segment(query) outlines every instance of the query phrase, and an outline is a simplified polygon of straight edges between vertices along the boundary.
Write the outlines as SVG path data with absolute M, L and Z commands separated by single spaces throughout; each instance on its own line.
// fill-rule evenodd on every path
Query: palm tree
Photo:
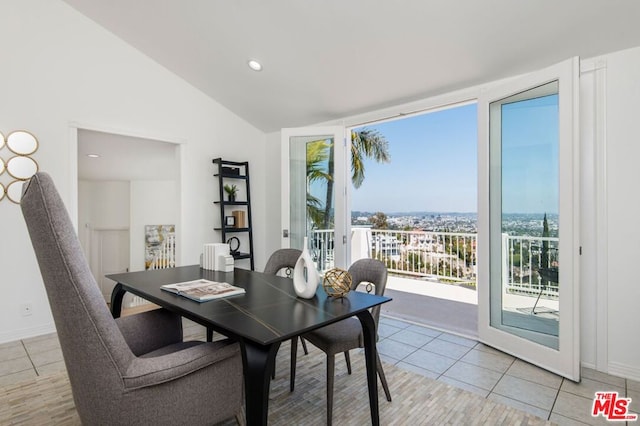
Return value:
M 310 190 L 310 186 L 313 182 L 320 181 L 332 182 L 332 175 L 324 170 L 323 162 L 326 162 L 329 156 L 329 151 L 332 151 L 330 143 L 325 140 L 319 140 L 307 143 L 306 156 L 306 177 L 307 181 L 306 200 L 307 217 L 316 225 L 323 224 L 325 215 L 320 199 L 312 195 Z
M 355 188 L 359 188 L 364 180 L 365 176 L 364 158 L 371 158 L 380 163 L 385 163 L 390 161 L 390 155 L 388 151 L 388 142 L 385 137 L 376 130 L 364 128 L 357 131 L 351 131 L 351 161 L 352 182 Z M 334 170 L 334 153 L 333 146 L 329 146 L 330 151 L 329 155 L 327 189 L 324 215 L 323 228 L 328 229 L 333 225 L 330 223 L 333 195 L 333 182 L 332 178 Z
M 355 188 L 359 188 L 364 180 L 365 175 L 364 158 L 370 158 L 379 163 L 386 163 L 390 162 L 390 155 L 388 151 L 388 142 L 385 137 L 376 130 L 365 128 L 357 132 L 351 132 L 351 152 L 352 162 L 351 166 L 352 176 L 352 182 Z

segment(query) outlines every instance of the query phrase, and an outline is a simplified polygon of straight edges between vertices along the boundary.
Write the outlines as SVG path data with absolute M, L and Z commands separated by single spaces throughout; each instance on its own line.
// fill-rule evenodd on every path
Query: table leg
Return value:
M 121 314 L 123 298 L 126 292 L 123 288 L 121 283 L 117 283 L 115 287 L 113 288 L 111 298 L 111 310 L 113 318 L 119 318 Z
M 379 426 L 379 410 L 378 401 L 376 360 L 377 356 L 375 323 L 372 316 L 368 310 L 366 310 L 357 314 L 362 326 L 363 331 L 365 355 L 370 406 L 372 426 Z
M 245 401 L 246 421 L 247 425 L 267 425 L 269 392 L 270 386 L 270 379 L 272 372 L 275 367 L 275 358 L 281 342 L 279 342 L 269 345 L 260 345 L 242 338 L 241 345 L 244 372 L 245 390 Z

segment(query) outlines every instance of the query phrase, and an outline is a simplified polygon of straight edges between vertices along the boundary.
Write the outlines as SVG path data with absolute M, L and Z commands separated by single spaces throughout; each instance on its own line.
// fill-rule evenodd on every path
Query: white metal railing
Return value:
M 383 230 L 353 227 L 352 232 L 352 261 L 365 257 L 376 258 L 384 262 L 390 272 L 431 281 L 451 282 L 476 287 L 477 234 L 449 232 Z M 503 233 L 503 280 L 506 292 L 525 295 L 538 295 L 542 289 L 542 297 L 555 298 L 558 294 L 558 283 L 548 281 L 544 283 L 537 271 L 539 267 L 558 268 L 558 238 L 546 237 L 511 236 Z M 334 267 L 334 229 L 312 230 L 310 236 L 310 249 L 316 265 L 321 272 Z
M 334 267 L 334 254 L 335 234 L 333 229 L 325 229 L 323 230 L 312 230 L 310 233 L 309 249 L 316 266 L 321 273 Z
M 476 234 L 444 232 L 416 231 L 371 230 L 371 257 L 379 259 L 385 263 L 389 271 L 438 281 L 448 281 L 460 283 L 468 283 L 475 286 L 476 280 Z
M 538 268 L 555 268 L 559 267 L 558 258 L 558 245 L 559 239 L 554 237 L 510 236 L 503 233 L 503 282 L 507 282 L 507 292 L 530 295 L 542 293 L 544 296 L 553 298 L 558 296 L 559 290 L 559 282 L 544 281 L 538 272 Z

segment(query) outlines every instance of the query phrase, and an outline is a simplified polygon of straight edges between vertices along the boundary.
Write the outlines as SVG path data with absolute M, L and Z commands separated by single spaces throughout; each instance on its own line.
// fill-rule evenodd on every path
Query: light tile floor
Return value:
M 592 418 L 591 411 L 595 391 L 617 391 L 620 396 L 632 398 L 631 410 L 637 414 L 640 410 L 640 382 L 608 375 L 586 368 L 582 368 L 582 381 L 578 384 L 487 346 L 474 340 L 443 332 L 416 324 L 387 317 L 380 317 L 378 350 L 383 361 L 439 381 L 473 392 L 489 399 L 515 407 L 561 425 L 610 424 L 602 417 Z
M 632 398 L 632 410 L 638 414 L 640 407 L 640 382 L 612 376 L 583 367 L 581 384 L 574 383 L 473 340 L 419 325 L 383 316 L 380 320 L 378 349 L 383 362 L 473 392 L 482 396 L 520 409 L 562 425 L 609 424 L 603 417 L 593 418 L 590 414 L 595 391 L 617 391 L 619 395 Z M 64 371 L 65 367 L 56 333 L 0 345 L 0 387 L 38 376 Z M 202 339 L 205 328 L 185 320 L 185 339 Z M 336 368 L 344 367 L 341 362 L 337 362 Z

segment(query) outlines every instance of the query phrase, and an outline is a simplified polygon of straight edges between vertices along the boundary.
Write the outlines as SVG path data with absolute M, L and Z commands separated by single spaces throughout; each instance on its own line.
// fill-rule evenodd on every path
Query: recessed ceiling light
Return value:
M 98 158 L 101 156 L 97 154 L 87 154 L 87 157 L 92 158 Z
M 252 70 L 256 71 L 260 71 L 262 70 L 262 66 L 258 61 L 254 60 L 250 60 L 248 61 L 248 65 Z

